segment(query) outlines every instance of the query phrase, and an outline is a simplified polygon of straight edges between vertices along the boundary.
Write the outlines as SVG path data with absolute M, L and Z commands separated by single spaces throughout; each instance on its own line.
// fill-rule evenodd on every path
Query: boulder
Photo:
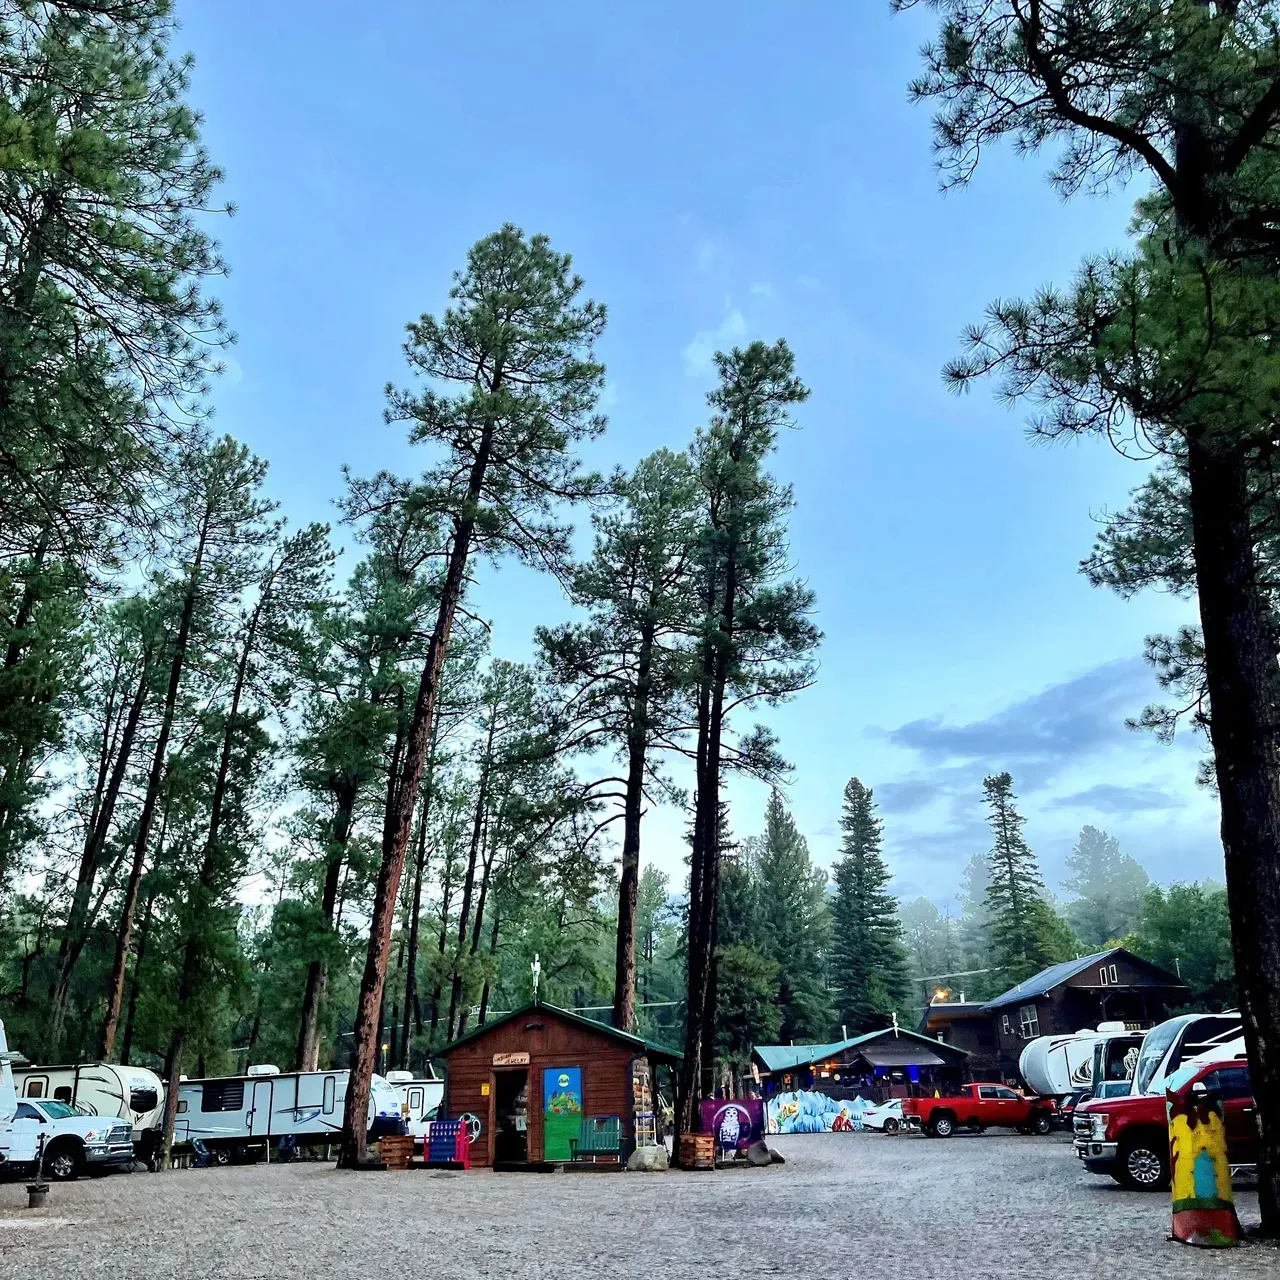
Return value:
M 631 1171 L 647 1171 L 651 1172 L 666 1171 L 670 1165 L 667 1151 L 664 1145 L 638 1146 L 627 1161 L 627 1169 Z
M 770 1159 L 772 1163 L 781 1165 L 786 1163 L 784 1156 L 781 1153 L 774 1149 L 769 1149 Z
M 748 1146 L 746 1153 L 747 1160 L 753 1167 L 767 1167 L 771 1162 L 771 1154 L 769 1149 L 763 1141 L 757 1141 Z

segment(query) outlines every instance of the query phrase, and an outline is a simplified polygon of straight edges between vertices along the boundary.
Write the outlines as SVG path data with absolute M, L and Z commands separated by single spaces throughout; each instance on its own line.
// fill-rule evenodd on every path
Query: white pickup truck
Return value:
M 42 1159 L 45 1174 L 58 1181 L 73 1180 L 88 1169 L 126 1165 L 133 1161 L 132 1127 L 129 1121 L 83 1114 L 67 1104 L 50 1099 L 17 1099 L 11 1064 L 21 1056 L 8 1051 L 3 1025 L 0 1021 L 0 1175 L 34 1175 Z

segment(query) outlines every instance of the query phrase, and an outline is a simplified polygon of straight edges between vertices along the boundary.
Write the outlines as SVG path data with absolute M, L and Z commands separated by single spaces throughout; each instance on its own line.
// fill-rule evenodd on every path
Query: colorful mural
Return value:
M 1205 1247 L 1228 1247 L 1241 1241 L 1241 1230 L 1234 1204 L 1221 1093 L 1199 1081 L 1193 1088 L 1186 1083 L 1194 1076 L 1195 1067 L 1184 1067 L 1169 1078 L 1166 1087 L 1166 1105 L 1169 1133 L 1172 1200 L 1172 1239 Z
M 548 1161 L 569 1161 L 572 1157 L 571 1140 L 577 1139 L 580 1133 L 583 1113 L 582 1068 L 577 1066 L 545 1068 L 543 1074 L 544 1121 L 543 1128 L 543 1160 Z
M 859 1097 L 849 1100 L 835 1100 L 820 1092 L 800 1090 L 772 1095 L 766 1102 L 766 1126 L 768 1134 L 811 1133 L 849 1131 L 862 1128 L 861 1116 L 872 1104 Z
M 700 1105 L 700 1131 L 715 1134 L 717 1147 L 722 1150 L 734 1149 L 745 1150 L 752 1142 L 762 1140 L 765 1132 L 764 1103 L 762 1099 L 703 1100 Z

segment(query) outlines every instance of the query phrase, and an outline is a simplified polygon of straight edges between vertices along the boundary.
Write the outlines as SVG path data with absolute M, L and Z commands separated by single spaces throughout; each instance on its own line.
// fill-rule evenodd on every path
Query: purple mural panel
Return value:
M 715 1134 L 717 1148 L 745 1150 L 752 1142 L 763 1140 L 765 1131 L 764 1102 L 758 1098 L 734 1099 L 705 1100 L 701 1102 L 700 1119 L 701 1132 Z

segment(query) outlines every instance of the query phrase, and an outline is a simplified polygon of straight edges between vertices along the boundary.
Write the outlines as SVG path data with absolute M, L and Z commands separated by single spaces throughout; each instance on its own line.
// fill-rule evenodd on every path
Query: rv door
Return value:
M 252 1084 L 251 1106 L 248 1116 L 248 1127 L 250 1135 L 259 1136 L 269 1135 L 271 1130 L 272 1098 L 272 1080 L 256 1080 Z

